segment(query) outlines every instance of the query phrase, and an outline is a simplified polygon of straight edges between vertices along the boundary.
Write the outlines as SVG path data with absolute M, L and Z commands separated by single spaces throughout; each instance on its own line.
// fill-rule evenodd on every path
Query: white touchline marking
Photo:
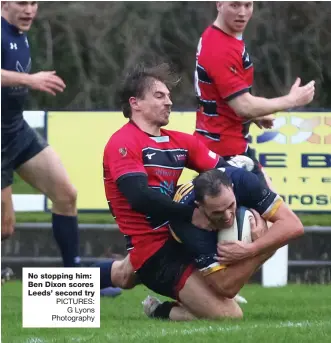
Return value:
M 25 342 L 28 343 L 45 343 L 47 342 L 43 340 L 43 339 L 35 337 L 31 337 L 33 338 L 27 338 L 29 339 Z
M 202 327 L 190 329 L 162 329 L 156 332 L 150 331 L 142 331 L 136 332 L 131 335 L 126 335 L 122 333 L 121 335 L 107 334 L 107 339 L 111 340 L 112 339 L 116 341 L 117 338 L 126 336 L 128 338 L 133 340 L 140 338 L 154 338 L 154 339 L 170 335 L 183 336 L 191 335 L 199 333 L 218 332 L 230 332 L 251 329 L 259 329 L 257 328 L 269 329 L 276 328 L 274 329 L 288 328 L 309 327 L 314 326 L 318 326 L 331 325 L 330 321 L 320 322 L 290 322 L 290 321 L 274 325 L 264 324 L 256 324 L 248 326 L 244 324 L 242 326 L 238 325 L 229 327 L 222 327 L 212 326 Z
M 140 331 L 127 335 L 121 331 L 121 333 L 114 332 L 104 335 L 103 333 L 97 334 L 87 337 L 71 337 L 70 341 L 74 343 L 78 343 L 91 341 L 94 337 L 98 339 L 105 338 L 110 341 L 114 341 L 118 342 L 121 339 L 126 338 L 132 340 L 139 339 L 152 338 L 156 339 L 161 337 L 175 335 L 187 336 L 199 333 L 218 332 L 231 332 L 243 330 L 249 330 L 262 328 L 265 329 L 299 328 L 312 327 L 331 326 L 331 321 L 317 321 L 311 322 L 307 321 L 299 322 L 294 322 L 288 321 L 286 322 L 282 322 L 274 325 L 270 324 L 262 324 L 246 325 L 246 324 L 227 327 L 217 326 L 208 326 L 189 329 L 174 329 L 170 328 L 160 330 L 156 328 L 155 331 L 145 331 L 147 330 Z M 54 343 L 59 341 L 55 338 L 51 339 L 46 339 L 35 337 L 31 337 L 24 341 L 24 343 Z
M 59 342 L 58 338 L 46 339 L 35 337 L 31 337 L 24 341 L 24 343 L 52 343 Z M 94 336 L 86 336 L 66 338 L 70 341 L 74 343 L 79 343 L 92 341 L 91 340 L 96 337 L 99 338 L 97 335 L 92 335 Z M 103 334 L 102 336 L 104 336 Z

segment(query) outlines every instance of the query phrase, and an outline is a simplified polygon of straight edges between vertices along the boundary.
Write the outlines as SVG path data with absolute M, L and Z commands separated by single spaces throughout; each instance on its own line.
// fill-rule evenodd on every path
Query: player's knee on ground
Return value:
M 55 192 L 52 200 L 53 204 L 53 210 L 58 213 L 60 214 L 67 215 L 72 215 L 72 213 L 76 211 L 77 190 L 75 188 L 72 184 L 65 184 L 58 188 Z
M 130 262 L 128 258 L 125 259 L 121 261 L 115 261 L 112 268 L 111 273 L 111 280 L 114 285 L 123 289 L 131 289 L 135 287 L 137 283 L 137 277 L 133 270 L 133 269 Z
M 213 307 L 207 317 L 199 317 L 202 319 L 206 318 L 207 319 L 215 320 L 224 319 L 242 319 L 243 317 L 243 312 L 239 305 L 233 300 L 220 297 L 220 300 L 214 308 Z
M 218 316 L 216 319 L 222 319 L 226 318 L 235 319 L 243 319 L 243 312 L 239 305 L 232 299 L 228 299 L 226 300 L 231 301 L 232 305 L 229 309 L 228 315 L 224 315 L 224 311 L 219 315 Z
M 223 318 L 241 319 L 243 315 L 242 311 L 238 304 L 234 300 L 219 296 L 208 284 L 200 273 L 196 271 L 187 279 L 185 285 L 179 292 L 179 299 L 186 308 L 196 317 L 202 319 L 225 319 Z

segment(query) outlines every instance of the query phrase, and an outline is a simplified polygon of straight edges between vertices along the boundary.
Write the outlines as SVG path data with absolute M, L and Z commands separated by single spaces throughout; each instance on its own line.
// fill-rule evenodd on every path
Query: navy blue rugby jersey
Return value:
M 28 39 L 26 34 L 21 32 L 14 26 L 10 24 L 2 17 L 1 22 L 1 69 L 18 72 L 26 73 L 30 73 L 31 67 L 31 60 L 30 49 Z M 8 134 L 16 132 L 23 126 L 23 109 L 26 97 L 28 94 L 28 87 L 16 86 L 18 87 L 1 87 L 1 124 L 2 134 Z
M 233 188 L 237 204 L 237 209 L 241 206 L 254 209 L 266 220 L 272 217 L 279 207 L 282 202 L 282 198 L 271 190 L 263 186 L 256 175 L 243 169 L 231 167 L 227 167 L 225 168 L 220 168 L 220 170 L 224 171 L 231 181 L 233 185 Z M 194 206 L 195 197 L 194 188 L 192 182 L 190 182 L 179 187 L 174 197 L 174 201 Z
M 241 207 L 253 208 L 266 220 L 272 217 L 282 203 L 282 198 L 261 184 L 258 178 L 255 174 L 246 171 L 242 169 L 231 167 L 221 168 L 231 180 L 237 204 L 237 209 Z M 205 276 L 226 268 L 226 265 L 222 265 L 214 259 L 217 254 L 217 232 L 202 230 L 189 223 L 179 222 L 171 222 L 170 231 L 175 240 L 184 245 L 186 249 L 191 255 L 197 267 L 202 273 Z M 190 182 L 179 187 L 174 197 L 174 201 L 184 204 L 195 206 L 195 196 L 193 184 Z

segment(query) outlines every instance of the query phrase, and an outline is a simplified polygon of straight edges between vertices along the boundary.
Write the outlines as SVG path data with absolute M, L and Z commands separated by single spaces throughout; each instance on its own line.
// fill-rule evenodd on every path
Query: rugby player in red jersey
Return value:
M 234 155 L 244 154 L 252 158 L 256 164 L 253 171 L 264 184 L 265 182 L 263 173 L 253 151 L 249 148 L 247 139 L 250 124 L 254 120 L 260 127 L 271 128 L 273 124 L 273 118 L 270 114 L 309 104 L 313 100 L 315 89 L 313 80 L 304 86 L 300 86 L 300 78 L 296 80 L 288 94 L 281 97 L 270 99 L 254 96 L 250 93 L 253 82 L 253 64 L 243 41 L 243 33 L 253 13 L 253 1 L 216 2 L 218 14 L 214 23 L 205 30 L 201 37 L 197 48 L 195 78 L 195 89 L 199 104 L 196 120 L 196 129 L 194 135 L 206 144 L 208 148 L 227 159 Z
M 184 305 L 196 306 L 198 314 L 200 308 L 205 308 L 207 302 L 218 304 L 219 316 L 223 315 L 223 302 L 230 302 L 226 309 L 231 308 L 231 317 L 241 316 L 240 309 L 228 299 L 218 299 L 200 273 L 193 265 L 193 259 L 182 249 L 174 249 L 169 232 L 169 222 L 178 219 L 201 228 L 207 228 L 210 224 L 209 219 L 198 209 L 174 202 L 172 198 L 175 194 L 178 180 L 185 167 L 200 172 L 229 165 L 223 159 L 209 149 L 194 136 L 180 132 L 162 129 L 168 124 L 172 105 L 169 89 L 177 82 L 166 63 L 155 67 L 147 68 L 141 65 L 136 66 L 125 78 L 120 96 L 123 113 L 130 120 L 110 138 L 105 148 L 103 161 L 105 193 L 111 210 L 127 242 L 128 257 L 123 261 L 109 261 L 95 265 L 100 268 L 100 277 L 101 289 L 112 285 L 121 286 L 122 280 L 126 288 L 133 287 L 136 283 L 136 274 L 142 283 L 148 286 L 152 283 L 163 294 L 173 298 L 179 298 Z M 186 319 L 187 311 L 177 306 L 172 315 L 172 319 Z M 167 317 L 174 304 L 166 302 L 161 308 L 161 317 Z M 247 162 L 253 163 L 249 158 L 238 157 L 228 163 L 242 166 Z M 163 266 L 168 266 L 165 274 L 159 276 L 156 266 L 160 264 L 161 257 Z M 202 298 L 197 295 L 204 294 Z

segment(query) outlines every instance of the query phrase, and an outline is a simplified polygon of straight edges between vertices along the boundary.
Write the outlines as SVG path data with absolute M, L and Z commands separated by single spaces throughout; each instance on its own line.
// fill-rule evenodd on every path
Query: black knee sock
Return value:
M 153 318 L 164 319 L 169 319 L 170 313 L 173 307 L 178 306 L 178 303 L 176 302 L 172 302 L 166 301 L 159 305 L 155 310 L 153 314 Z
M 61 252 L 64 267 L 75 267 L 79 266 L 80 262 L 79 253 L 79 242 L 78 223 L 77 216 L 66 216 L 52 213 L 52 222 L 53 234 Z
M 100 289 L 102 289 L 110 287 L 114 287 L 113 283 L 112 285 L 111 274 L 111 269 L 113 264 L 115 260 L 108 260 L 106 261 L 97 263 L 91 266 L 94 267 L 99 267 L 100 269 Z
M 1 241 L 7 240 L 7 239 L 11 237 L 11 235 L 10 234 L 6 235 L 8 234 L 4 235 L 1 236 Z

